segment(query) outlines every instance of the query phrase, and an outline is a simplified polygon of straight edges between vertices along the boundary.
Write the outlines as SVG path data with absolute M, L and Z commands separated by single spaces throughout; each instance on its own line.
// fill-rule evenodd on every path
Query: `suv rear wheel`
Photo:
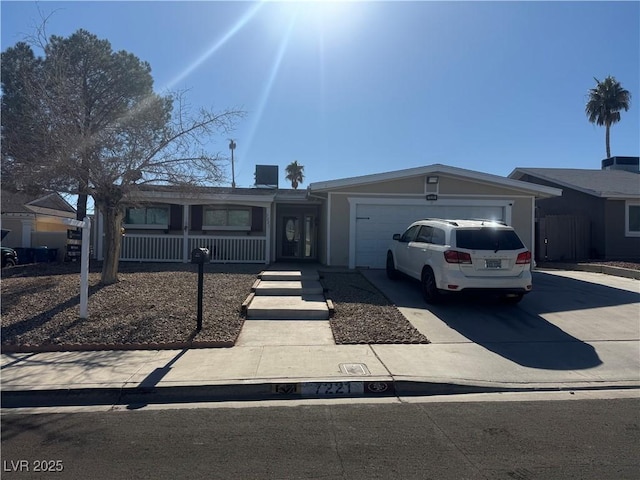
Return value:
M 441 302 L 441 295 L 437 287 L 434 274 L 431 268 L 425 267 L 422 273 L 422 279 L 421 281 L 422 291 L 425 301 L 430 304 L 435 304 Z
M 393 256 L 394 255 L 390 252 L 387 253 L 386 266 L 386 273 L 388 278 L 392 280 L 396 280 L 398 277 L 398 272 L 395 268 Z

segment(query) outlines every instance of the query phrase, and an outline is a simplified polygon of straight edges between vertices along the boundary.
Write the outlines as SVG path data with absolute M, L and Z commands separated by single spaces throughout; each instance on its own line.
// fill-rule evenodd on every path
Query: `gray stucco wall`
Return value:
M 331 194 L 329 203 L 330 205 L 330 244 L 329 263 L 334 266 L 345 266 L 349 264 L 349 223 L 350 217 L 349 215 L 350 209 L 347 195 L 339 194 Z
M 539 199 L 536 201 L 537 211 L 536 218 L 543 218 L 548 215 L 571 215 L 587 217 L 591 222 L 590 256 L 594 258 L 604 257 L 606 249 L 605 199 L 600 198 L 550 182 L 526 175 L 522 180 L 538 184 L 562 189 L 563 193 L 561 197 L 556 197 L 545 199 Z M 622 231 L 624 235 L 624 227 Z
M 607 221 L 607 227 L 604 232 L 606 245 L 605 254 L 605 259 L 618 260 L 636 260 L 640 259 L 640 237 L 629 237 L 625 236 L 626 224 L 626 219 L 625 215 L 626 205 L 624 200 L 607 200 L 605 206 L 605 214 Z

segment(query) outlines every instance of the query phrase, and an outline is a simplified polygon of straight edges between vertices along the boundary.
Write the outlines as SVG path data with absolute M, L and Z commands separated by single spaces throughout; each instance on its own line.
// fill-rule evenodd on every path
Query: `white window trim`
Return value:
M 128 229 L 149 230 L 168 230 L 170 225 L 166 224 L 156 224 L 152 225 L 146 224 L 122 224 L 125 229 L 130 228 Z
M 251 226 L 209 226 L 203 225 L 202 228 L 203 231 L 249 231 L 251 230 Z
M 640 237 L 640 231 L 629 231 L 629 221 L 630 220 L 629 216 L 630 206 L 640 206 L 640 200 L 625 200 L 625 237 Z

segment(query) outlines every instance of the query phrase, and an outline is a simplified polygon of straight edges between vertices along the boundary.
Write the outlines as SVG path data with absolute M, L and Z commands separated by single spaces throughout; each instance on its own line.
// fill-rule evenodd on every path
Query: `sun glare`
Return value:
M 303 22 L 315 23 L 316 27 L 319 28 L 324 35 L 339 35 L 343 33 L 348 33 L 353 26 L 357 19 L 352 7 L 357 2 L 345 0 L 341 1 L 316 0 L 318 1 L 300 2 L 300 21 Z
M 334 1 L 328 0 L 311 0 L 307 1 L 295 1 L 275 2 L 271 4 L 278 7 L 278 16 L 285 17 L 294 17 L 297 30 L 302 32 L 306 35 L 314 37 L 318 35 L 325 37 L 338 37 L 351 31 L 358 20 L 354 5 L 362 2 L 351 0 Z
M 198 68 L 217 51 L 222 47 L 244 27 L 256 14 L 263 6 L 265 2 L 259 2 L 251 8 L 247 10 L 243 16 L 235 23 L 219 38 L 210 45 L 206 50 L 201 53 L 199 57 L 184 69 L 164 87 L 167 89 L 171 89 Z

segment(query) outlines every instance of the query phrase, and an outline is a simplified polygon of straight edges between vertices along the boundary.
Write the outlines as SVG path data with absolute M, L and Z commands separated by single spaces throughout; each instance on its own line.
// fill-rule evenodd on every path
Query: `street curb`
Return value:
M 400 397 L 440 396 L 466 394 L 491 393 L 518 393 L 578 391 L 625 390 L 640 390 L 640 384 L 625 382 L 601 382 L 588 384 L 563 384 L 533 385 L 454 383 L 456 382 L 431 382 L 408 380 L 341 380 L 331 382 L 315 381 L 290 381 L 190 386 L 129 387 L 119 388 L 115 387 L 37 390 L 4 390 L 0 393 L 2 409 L 23 408 L 84 406 L 125 406 L 130 410 L 153 404 L 177 404 L 236 401 L 366 398 L 368 399 Z M 362 393 L 346 394 L 322 394 L 304 393 L 304 387 L 326 385 L 332 383 L 340 383 L 362 387 Z

